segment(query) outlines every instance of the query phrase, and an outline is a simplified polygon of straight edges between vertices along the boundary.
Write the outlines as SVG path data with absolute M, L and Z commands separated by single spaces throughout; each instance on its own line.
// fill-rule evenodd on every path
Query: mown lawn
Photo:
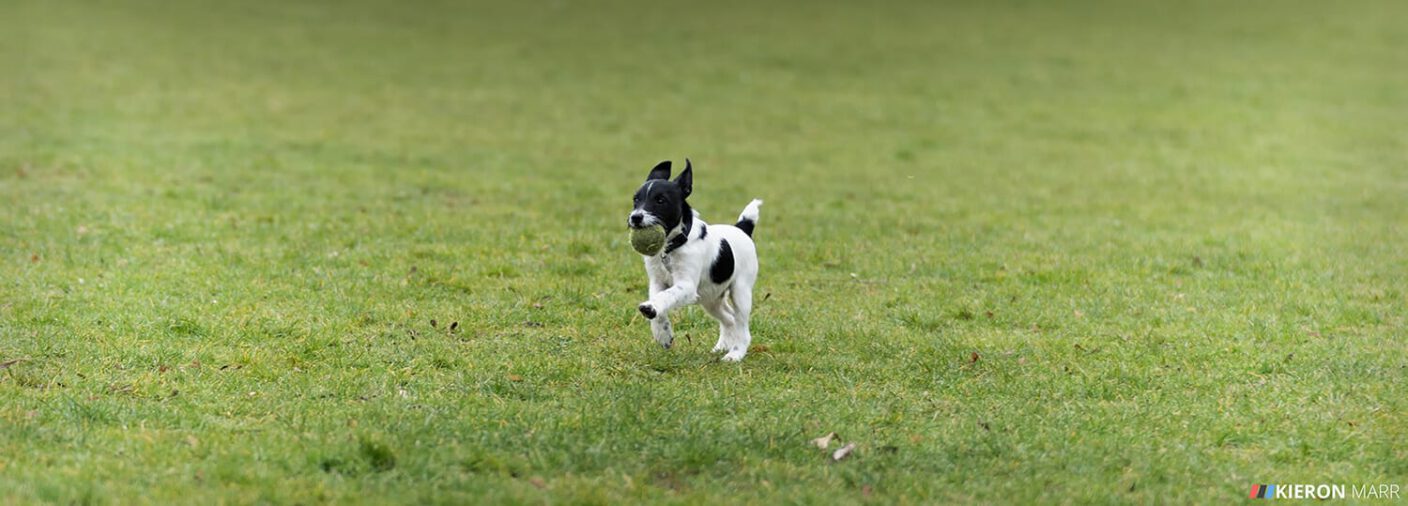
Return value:
M 852 503 L 1049 502 L 1224 503 L 1245 497 L 1251 483 L 1408 483 L 1408 2 L 729 2 L 184 2 L 15 0 L 0 3 L 0 425 L 0 503 L 90 503 Z M 632 192 L 655 161 L 690 157 L 695 165 L 695 207 L 714 223 L 730 222 L 751 197 L 766 199 L 757 236 L 763 264 L 754 320 L 755 351 L 741 364 L 723 364 L 709 353 L 717 327 L 698 307 L 676 315 L 677 346 L 660 350 L 634 306 L 645 298 L 645 276 L 622 227 Z M 859 448 L 837 464 L 806 441 L 833 431 Z

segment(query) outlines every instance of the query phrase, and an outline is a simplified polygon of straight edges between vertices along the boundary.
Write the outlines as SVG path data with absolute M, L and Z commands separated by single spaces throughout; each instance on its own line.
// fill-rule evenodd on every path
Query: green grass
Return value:
M 1224 503 L 1244 496 L 1251 483 L 1408 483 L 1408 136 L 1408 4 L 1401 2 L 992 2 L 946 3 L 563 2 L 533 3 L 18 1 L 0 6 L 0 363 L 19 358 L 0 372 L 0 502 L 169 503 L 681 502 L 840 503 L 1055 502 Z M 661 351 L 634 306 L 645 298 L 645 276 L 622 227 L 632 191 L 657 160 L 695 161 L 695 206 L 712 222 L 729 222 L 752 197 L 766 198 L 757 235 L 763 265 L 753 329 L 758 350 L 737 366 L 709 354 L 717 328 L 697 307 L 676 314 L 677 347 Z M 835 464 L 806 441 L 832 431 L 859 445 L 855 456 Z

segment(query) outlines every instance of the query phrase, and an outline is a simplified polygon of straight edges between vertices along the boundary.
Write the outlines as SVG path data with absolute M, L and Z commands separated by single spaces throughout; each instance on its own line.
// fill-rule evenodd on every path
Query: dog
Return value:
M 659 225 L 666 230 L 666 246 L 654 255 L 642 255 L 649 280 L 649 300 L 638 305 L 638 312 L 650 321 L 653 338 L 668 350 L 674 340 L 668 312 L 678 307 L 697 303 L 720 324 L 720 336 L 712 351 L 724 353 L 722 361 L 740 362 L 748 352 L 751 341 L 749 322 L 752 306 L 752 291 L 757 278 L 759 264 L 752 235 L 758 222 L 761 200 L 754 199 L 744 209 L 734 225 L 712 225 L 704 222 L 686 200 L 692 193 L 692 164 L 687 158 L 685 170 L 671 181 L 671 161 L 663 161 L 654 167 L 634 195 L 634 206 L 627 220 L 630 228 L 641 228 Z

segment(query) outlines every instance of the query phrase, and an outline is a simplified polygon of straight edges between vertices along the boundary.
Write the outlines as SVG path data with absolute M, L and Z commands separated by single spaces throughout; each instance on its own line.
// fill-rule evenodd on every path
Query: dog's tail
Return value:
M 759 207 L 762 205 L 763 201 L 759 199 L 753 199 L 745 208 L 741 214 L 735 226 L 743 231 L 751 237 L 755 227 L 759 218 Z

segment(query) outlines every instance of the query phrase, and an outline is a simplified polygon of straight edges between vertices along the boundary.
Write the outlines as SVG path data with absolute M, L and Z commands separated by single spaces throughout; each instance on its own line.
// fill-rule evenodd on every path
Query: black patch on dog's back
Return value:
M 732 276 L 734 269 L 734 260 L 731 248 L 726 240 L 722 239 L 720 241 L 719 253 L 710 268 L 710 279 L 716 284 L 721 284 Z
M 741 230 L 746 234 L 751 237 L 753 233 L 755 226 L 755 222 L 751 219 L 742 219 L 737 222 L 735 226 Z

